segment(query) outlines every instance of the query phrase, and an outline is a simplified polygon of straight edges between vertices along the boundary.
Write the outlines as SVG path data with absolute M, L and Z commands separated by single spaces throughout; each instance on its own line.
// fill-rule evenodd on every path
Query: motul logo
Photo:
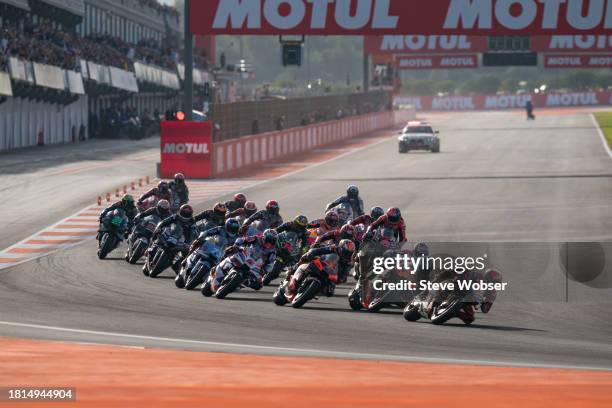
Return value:
M 380 49 L 383 51 L 430 51 L 471 50 L 472 44 L 466 35 L 453 35 L 447 36 L 445 35 L 439 36 L 411 35 L 409 36 L 384 36 Z
M 338 26 L 346 30 L 358 30 L 366 28 L 379 29 L 392 29 L 397 28 L 399 17 L 390 15 L 390 0 L 247 0 L 220 0 L 213 23 L 213 29 L 239 29 L 246 25 L 247 29 L 262 29 L 262 20 L 272 27 L 279 30 L 290 30 L 299 26 L 306 20 L 310 29 L 324 29 L 327 25 L 328 18 L 333 18 Z M 307 2 L 312 9 L 307 14 Z
M 552 50 L 606 50 L 612 47 L 612 36 L 607 36 L 603 35 L 599 36 L 591 35 L 579 35 L 575 36 L 552 36 L 550 40 L 549 49 Z
M 451 0 L 444 24 L 444 29 L 491 29 L 495 24 L 511 30 L 523 30 L 535 24 L 539 25 L 541 29 L 557 29 L 566 23 L 575 30 L 591 30 L 603 24 L 605 29 L 612 29 L 612 1 L 607 0 L 472 0 Z
M 209 147 L 207 143 L 166 143 L 162 150 L 163 154 L 209 154 Z

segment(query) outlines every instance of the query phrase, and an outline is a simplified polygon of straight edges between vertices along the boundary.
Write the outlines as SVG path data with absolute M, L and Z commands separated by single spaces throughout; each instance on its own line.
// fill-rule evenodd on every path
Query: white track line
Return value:
M 592 112 L 590 116 L 600 137 L 606 151 L 611 159 L 612 159 L 612 150 L 604 134 L 604 133 L 599 124 L 599 123 Z
M 489 366 L 536 368 L 557 369 L 567 369 L 597 371 L 612 371 L 612 367 L 598 367 L 563 364 L 554 364 L 527 362 L 497 361 L 493 360 L 465 359 L 439 358 L 397 355 L 384 354 L 348 352 L 295 348 L 255 345 L 183 339 L 112 332 L 88 330 L 12 322 L 0 321 L 0 325 L 5 326 L 80 334 L 100 336 L 113 338 L 152 341 L 198 346 L 204 346 L 214 348 L 232 349 L 244 352 L 274 352 L 313 357 L 336 358 L 366 360 L 376 360 L 421 363 L 474 365 Z M 103 344 L 96 341 L 95 344 Z

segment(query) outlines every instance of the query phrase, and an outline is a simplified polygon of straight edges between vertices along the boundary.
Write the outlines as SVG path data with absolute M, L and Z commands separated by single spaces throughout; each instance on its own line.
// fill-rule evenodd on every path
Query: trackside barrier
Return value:
M 250 166 L 256 165 L 310 151 L 314 149 L 364 135 L 370 132 L 387 128 L 404 123 L 416 117 L 416 111 L 412 108 L 395 111 L 386 111 L 301 127 L 249 136 L 233 140 L 213 144 L 213 177 L 222 177 Z

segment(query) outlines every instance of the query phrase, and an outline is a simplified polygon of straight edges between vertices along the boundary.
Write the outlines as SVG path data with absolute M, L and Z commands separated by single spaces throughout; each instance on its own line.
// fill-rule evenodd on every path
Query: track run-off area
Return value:
M 315 393 L 324 388 L 320 377 L 303 373 L 318 369 L 347 387 L 334 393 L 326 391 L 311 400 L 341 406 L 370 401 L 388 406 L 411 395 L 406 388 L 435 392 L 437 380 L 446 384 L 464 375 L 477 382 L 485 375 L 483 400 L 491 406 L 502 406 L 484 397 L 524 392 L 525 402 L 546 390 L 542 405 L 567 402 L 573 392 L 585 406 L 603 406 L 611 400 L 600 388 L 612 385 L 612 271 L 609 266 L 595 281 L 581 283 L 567 278 L 558 262 L 558 242 L 597 241 L 609 250 L 612 242 L 612 161 L 588 112 L 555 110 L 528 122 L 520 112 L 488 112 L 420 115 L 441 131 L 441 153 L 397 153 L 397 130 L 388 130 L 350 144 L 318 150 L 317 155 L 291 163 L 274 163 L 239 180 L 214 196 L 200 195 L 192 204 L 200 211 L 240 190 L 261 207 L 269 199 L 278 200 L 285 219 L 303 213 L 310 218 L 320 217 L 326 204 L 342 194 L 349 183 L 359 185 L 366 206 L 401 207 L 410 242 L 509 242 L 514 249 L 496 258 L 512 289 L 500 294 L 491 312 L 467 328 L 457 320 L 440 327 L 425 322 L 407 323 L 399 310 L 387 309 L 380 313 L 352 312 L 346 299 L 350 285 L 339 286 L 334 297 L 314 299 L 301 310 L 275 306 L 271 299 L 274 286 L 259 291 L 242 290 L 222 301 L 175 288 L 170 269 L 157 279 L 144 278 L 139 266 L 130 266 L 123 260 L 124 246 L 99 262 L 94 239 L 0 270 L 0 354 L 8 369 L 0 371 L 0 384 L 14 378 L 25 384 L 42 380 L 44 369 L 28 367 L 29 355 L 49 362 L 48 368 L 60 370 L 59 382 L 74 381 L 90 393 L 91 402 L 104 406 L 104 373 L 112 372 L 112 362 L 129 366 L 125 387 L 144 386 L 157 389 L 155 396 L 189 404 L 190 385 L 211 394 L 223 389 L 223 406 L 237 406 L 248 401 L 248 391 L 261 386 L 273 393 L 287 384 L 275 400 L 260 399 L 269 406 L 298 391 Z M 8 248 L 91 205 L 96 194 L 77 190 L 98 182 L 99 189 L 116 187 L 133 178 L 152 173 L 156 156 L 153 144 L 138 149 L 117 163 L 60 174 L 65 163 L 48 163 L 31 171 L 50 175 L 43 179 L 33 176 L 22 163 L 23 183 L 13 183 L 2 190 L 6 198 L 21 193 L 18 209 L 10 205 L 0 210 L 5 219 L 15 220 L 0 232 L 1 249 Z M 363 395 L 359 389 L 380 380 L 380 399 Z M 157 360 L 164 375 L 154 371 L 147 382 L 143 365 L 154 368 Z M 34 198 L 42 185 L 52 204 Z M 533 247 L 552 247 L 541 261 Z M 236 376 L 217 374 L 225 366 L 233 368 Z M 458 402 L 480 400 L 466 391 Z M 430 406 L 416 395 L 412 406 Z M 439 407 L 450 391 L 446 388 L 437 401 Z M 521 381 L 534 377 L 528 388 L 520 388 Z M 25 226 L 20 223 L 21 214 L 29 214 Z M 183 394 L 171 385 L 181 383 Z M 78 380 L 80 372 L 93 374 Z M 547 374 L 551 381 L 537 382 Z M 339 394 L 356 396 L 340 400 Z

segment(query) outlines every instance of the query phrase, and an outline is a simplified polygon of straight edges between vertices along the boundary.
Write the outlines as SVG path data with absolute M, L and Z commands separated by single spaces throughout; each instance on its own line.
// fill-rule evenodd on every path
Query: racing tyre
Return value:
M 349 304 L 352 310 L 357 311 L 361 310 L 363 307 L 361 301 L 360 295 L 358 289 L 354 289 L 350 292 L 349 293 L 348 298 Z
M 201 290 L 202 295 L 206 297 L 210 297 L 214 294 L 212 290 L 210 281 L 207 280 L 204 284 Z
M 160 251 L 154 259 L 153 265 L 149 273 L 149 277 L 155 278 L 165 270 L 169 266 L 170 262 L 169 256 L 166 253 L 166 251 Z
M 450 302 L 452 303 L 443 303 L 442 305 L 435 308 L 432 314 L 431 319 L 432 324 L 437 325 L 443 324 L 452 318 L 456 316 L 463 306 L 463 301 L 461 299 Z
M 216 299 L 224 299 L 228 295 L 233 292 L 239 287 L 243 280 L 242 276 L 238 271 L 233 270 L 223 281 L 221 285 L 215 294 Z
M 301 286 L 292 303 L 292 308 L 300 308 L 304 305 L 310 300 L 314 298 L 320 290 L 322 284 L 317 280 L 310 280 L 312 281 L 307 281 Z
M 100 248 L 98 251 L 98 258 L 102 260 L 103 259 L 105 259 L 108 254 L 115 248 L 115 242 L 116 238 L 112 235 L 105 233 L 101 239 Z
M 180 289 L 186 288 L 185 287 L 185 281 L 183 273 L 182 272 L 178 274 L 175 279 L 175 286 Z
M 210 269 L 209 263 L 203 263 L 200 268 L 191 272 L 185 283 L 185 289 L 190 290 L 194 289 L 205 280 L 207 274 Z
M 283 285 L 281 285 L 275 292 L 273 296 L 273 300 L 276 305 L 278 306 L 282 306 L 287 305 L 288 301 L 285 295 Z
M 411 304 L 410 304 L 404 309 L 403 313 L 403 317 L 408 321 L 413 322 L 418 321 L 422 317 L 420 313 L 416 307 Z
M 143 241 L 139 241 L 135 248 L 133 250 L 131 256 L 127 261 L 131 264 L 136 264 L 137 262 L 142 256 L 146 250 L 147 246 L 145 242 Z

